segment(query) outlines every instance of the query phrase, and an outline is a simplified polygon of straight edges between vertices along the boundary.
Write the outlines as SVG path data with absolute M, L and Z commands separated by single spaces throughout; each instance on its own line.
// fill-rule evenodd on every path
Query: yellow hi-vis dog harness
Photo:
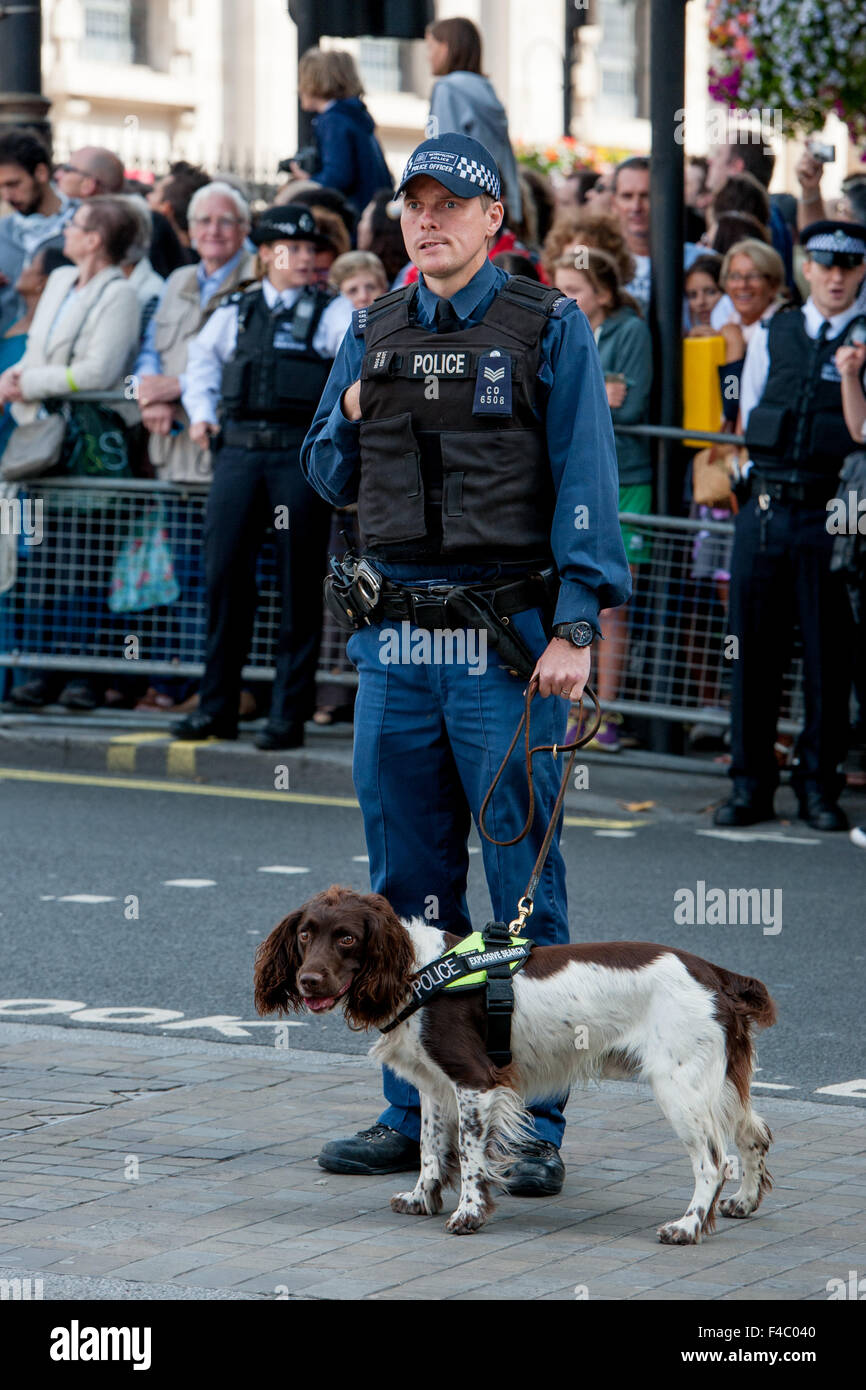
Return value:
M 496 1066 L 505 1066 L 511 1062 L 510 1039 L 514 1002 L 512 976 L 525 965 L 535 943 L 526 938 L 512 936 L 504 923 L 489 923 L 482 932 L 474 932 L 440 957 L 424 966 L 412 979 L 413 1000 L 380 1032 L 388 1033 L 442 991 L 458 992 L 486 988 L 487 1020 L 487 1052 Z

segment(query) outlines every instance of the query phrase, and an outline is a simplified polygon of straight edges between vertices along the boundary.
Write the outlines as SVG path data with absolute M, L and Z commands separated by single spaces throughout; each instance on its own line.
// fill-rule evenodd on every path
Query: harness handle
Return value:
M 552 752 L 555 759 L 561 751 L 570 755 L 564 767 L 560 787 L 538 856 L 525 892 L 518 905 L 518 915 L 509 925 L 509 930 L 515 929 L 518 935 L 533 910 L 534 898 L 563 804 L 565 794 L 577 751 L 593 739 L 601 723 L 602 713 L 598 698 L 593 688 L 587 684 L 578 703 L 578 718 L 582 721 L 584 696 L 589 696 L 595 708 L 591 728 L 579 735 L 573 743 L 531 746 L 530 728 L 531 702 L 538 690 L 538 677 L 533 675 L 526 690 L 524 708 L 513 738 L 486 794 L 479 813 L 479 831 L 488 842 L 500 847 L 510 847 L 520 842 L 528 834 L 534 820 L 535 808 L 535 796 L 531 761 L 538 752 Z M 485 828 L 485 817 L 488 806 L 521 734 L 524 730 L 525 764 L 528 792 L 528 808 L 525 824 L 515 837 L 505 840 L 495 839 Z

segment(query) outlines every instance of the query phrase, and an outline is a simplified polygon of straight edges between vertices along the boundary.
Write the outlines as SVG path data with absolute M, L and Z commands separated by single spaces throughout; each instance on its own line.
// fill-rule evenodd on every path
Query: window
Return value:
M 596 50 L 599 76 L 599 98 L 596 115 L 603 118 L 632 117 L 638 115 L 635 70 L 636 47 L 635 42 L 635 0 L 599 0 L 596 7 L 597 21 L 601 29 L 601 39 Z
M 363 85 L 367 91 L 380 92 L 395 92 L 408 89 L 406 79 L 411 45 L 403 41 L 387 38 L 361 38 L 359 45 L 358 65 Z
M 84 8 L 85 32 L 82 44 L 82 58 L 92 61 L 126 64 L 146 64 L 146 0 L 94 0 L 94 3 L 86 3 Z

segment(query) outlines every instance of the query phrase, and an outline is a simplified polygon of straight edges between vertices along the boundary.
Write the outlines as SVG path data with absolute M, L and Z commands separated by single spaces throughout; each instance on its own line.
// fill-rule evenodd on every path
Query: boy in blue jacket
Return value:
M 304 110 L 317 112 L 313 124 L 318 160 L 316 167 L 308 172 L 295 162 L 290 165 L 293 175 L 341 191 L 358 216 L 377 192 L 384 188 L 393 189 L 393 180 L 376 137 L 374 121 L 362 100 L 363 88 L 351 54 L 341 51 L 325 51 L 315 48 L 307 51 L 300 60 L 298 79 L 301 104 Z

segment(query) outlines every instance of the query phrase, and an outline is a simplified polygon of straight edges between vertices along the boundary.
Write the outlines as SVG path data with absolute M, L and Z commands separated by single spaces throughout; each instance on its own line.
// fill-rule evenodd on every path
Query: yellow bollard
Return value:
M 717 368 L 725 363 L 725 341 L 721 336 L 713 337 L 685 338 L 683 342 L 683 427 L 716 432 L 720 429 L 722 414 L 722 401 L 720 383 Z M 705 448 L 705 441 L 684 439 L 688 447 Z

